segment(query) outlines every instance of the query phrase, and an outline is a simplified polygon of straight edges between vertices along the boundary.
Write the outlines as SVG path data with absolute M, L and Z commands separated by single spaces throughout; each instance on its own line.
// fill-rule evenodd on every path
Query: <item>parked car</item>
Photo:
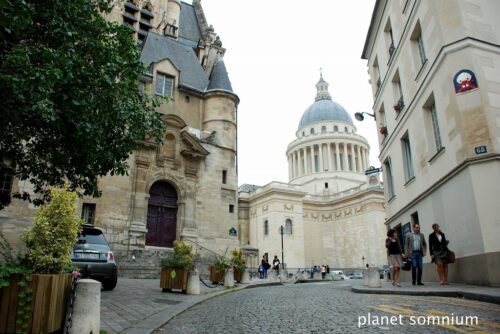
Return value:
M 354 273 L 348 278 L 353 279 L 362 279 L 364 278 L 362 273 Z
M 117 283 L 117 268 L 113 253 L 102 231 L 99 229 L 89 225 L 84 225 L 79 233 L 77 242 L 74 246 L 72 254 L 72 261 L 80 270 L 81 277 L 94 279 L 102 283 L 103 289 L 108 290 L 114 289 Z

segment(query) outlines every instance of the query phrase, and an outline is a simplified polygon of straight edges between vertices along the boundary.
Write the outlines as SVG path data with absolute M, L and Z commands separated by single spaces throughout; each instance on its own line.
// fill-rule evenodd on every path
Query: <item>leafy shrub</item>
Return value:
M 214 259 L 211 263 L 211 266 L 220 270 L 225 271 L 231 264 L 226 257 L 216 255 Z
M 29 264 L 35 273 L 50 274 L 61 273 L 72 266 L 71 256 L 70 255 L 77 238 L 78 233 L 83 220 L 77 218 L 76 206 L 77 194 L 68 190 L 54 187 L 50 187 L 50 202 L 41 207 L 37 213 L 32 227 L 23 233 L 22 238 L 26 245 L 27 249 L 26 255 Z
M 174 243 L 174 251 L 172 256 L 168 258 L 161 259 L 160 263 L 161 267 L 166 267 L 180 269 L 188 270 L 193 268 L 194 260 L 194 255 L 192 252 L 192 245 L 185 244 L 181 241 L 175 240 Z
M 243 251 L 240 249 L 233 249 L 231 253 L 232 256 L 230 260 L 230 264 L 234 267 L 235 270 L 242 271 L 245 269 L 246 265 L 245 266 L 245 261 L 243 257 Z

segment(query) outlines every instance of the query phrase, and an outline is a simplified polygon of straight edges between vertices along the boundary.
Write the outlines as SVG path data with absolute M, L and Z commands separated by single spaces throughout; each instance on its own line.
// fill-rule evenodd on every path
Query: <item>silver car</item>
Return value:
M 117 283 L 117 267 L 115 262 L 114 255 L 102 231 L 92 226 L 84 225 L 78 236 L 78 240 L 73 249 L 72 256 L 72 261 L 80 270 L 81 277 L 94 279 L 102 283 L 103 289 L 108 290 L 114 289 Z

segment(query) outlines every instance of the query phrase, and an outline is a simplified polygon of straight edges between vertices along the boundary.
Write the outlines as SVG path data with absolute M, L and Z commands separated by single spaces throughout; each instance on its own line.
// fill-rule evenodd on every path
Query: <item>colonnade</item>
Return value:
M 323 172 L 346 171 L 362 173 L 369 168 L 368 150 L 365 146 L 352 143 L 318 143 L 310 145 L 299 147 L 288 153 L 288 162 L 290 179 L 318 172 Z

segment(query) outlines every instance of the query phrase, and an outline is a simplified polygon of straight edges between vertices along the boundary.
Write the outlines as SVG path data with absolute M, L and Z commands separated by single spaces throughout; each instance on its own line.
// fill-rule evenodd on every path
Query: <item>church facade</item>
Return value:
M 239 223 L 242 243 L 259 250 L 253 261 L 255 266 L 267 252 L 270 259 L 276 254 L 281 261 L 283 240 L 283 262 L 288 269 L 308 268 L 314 265 L 328 265 L 332 268 L 347 269 L 361 268 L 368 264 L 381 267 L 387 263 L 384 243 L 386 232 L 383 190 L 377 173 L 365 175 L 365 171 L 370 168 L 368 140 L 358 134 L 350 116 L 343 107 L 331 99 L 328 89 L 328 83 L 321 77 L 316 86 L 317 90 L 315 101 L 303 114 L 296 133 L 296 139 L 289 144 L 286 152 L 289 168 L 289 183 L 272 182 L 264 186 L 242 185 L 239 192 Z
M 227 232 L 237 228 L 238 187 L 237 180 L 237 110 L 239 99 L 232 89 L 223 59 L 225 51 L 219 37 L 207 23 L 200 2 L 196 0 L 189 4 L 175 0 L 129 0 L 117 2 L 107 19 L 122 23 L 130 27 L 141 50 L 141 60 L 149 70 L 140 79 L 141 88 L 156 95 L 168 97 L 169 101 L 158 108 L 166 127 L 162 146 L 146 140 L 140 143 L 140 148 L 128 157 L 129 171 L 127 176 L 107 176 L 99 180 L 100 198 L 82 198 L 79 203 L 82 216 L 86 223 L 95 225 L 103 230 L 119 261 L 145 250 L 161 256 L 171 248 L 174 240 L 189 240 L 196 244 L 195 250 L 202 252 L 205 248 L 220 253 L 239 247 L 238 237 Z M 30 226 L 36 209 L 27 202 L 14 199 L 10 205 L 0 212 L 1 229 L 10 241 L 18 242 L 19 232 Z M 12 191 L 30 191 L 30 185 L 14 179 Z

